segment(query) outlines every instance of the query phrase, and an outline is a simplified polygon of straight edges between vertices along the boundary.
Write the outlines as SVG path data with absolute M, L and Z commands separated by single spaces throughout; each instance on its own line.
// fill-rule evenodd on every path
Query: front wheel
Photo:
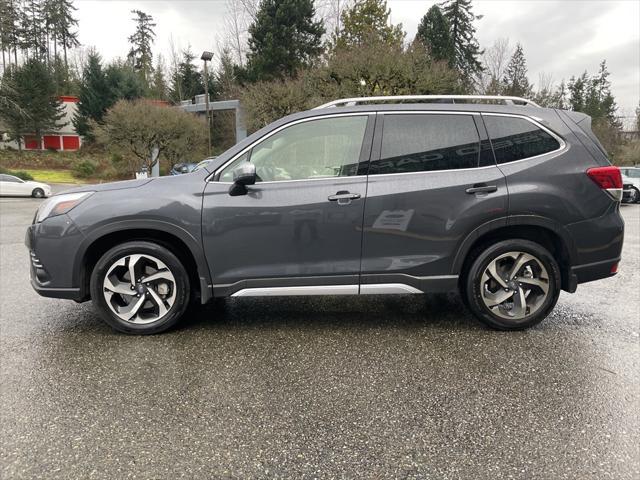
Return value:
M 637 188 L 633 187 L 631 190 L 631 194 L 629 198 L 629 203 L 633 204 L 634 203 L 640 203 L 640 192 Z
M 479 320 L 491 327 L 502 330 L 520 330 L 537 324 L 547 317 L 557 302 L 559 296 L 561 281 L 560 271 L 557 261 L 546 249 L 537 243 L 525 240 L 505 240 L 497 243 L 480 252 L 473 262 L 465 278 L 464 293 L 470 309 Z
M 134 334 L 150 334 L 159 333 L 172 327 L 178 322 L 189 304 L 190 292 L 189 277 L 183 265 L 173 253 L 163 246 L 145 241 L 135 241 L 119 245 L 106 252 L 97 263 L 91 275 L 90 286 L 92 301 L 106 322 L 115 329 L 122 332 Z
M 45 193 L 43 189 L 39 188 L 35 188 L 32 192 L 32 197 L 35 198 L 43 198 L 45 195 Z

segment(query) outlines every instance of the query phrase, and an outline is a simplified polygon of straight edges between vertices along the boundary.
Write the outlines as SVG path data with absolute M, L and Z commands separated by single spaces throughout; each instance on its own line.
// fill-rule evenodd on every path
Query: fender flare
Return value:
M 172 223 L 160 220 L 148 219 L 138 219 L 134 220 L 121 220 L 108 223 L 90 231 L 79 245 L 74 259 L 73 270 L 73 285 L 79 285 L 84 292 L 84 259 L 89 248 L 97 241 L 109 234 L 137 230 L 147 230 L 156 231 L 171 235 L 179 239 L 186 245 L 196 264 L 198 277 L 200 281 L 201 299 L 204 304 L 211 296 L 211 279 L 201 242 L 186 230 Z
M 516 216 L 503 217 L 492 220 L 481 225 L 471 232 L 459 245 L 453 264 L 452 274 L 460 274 L 463 264 L 473 245 L 479 238 L 494 231 L 508 227 L 520 226 L 539 227 L 549 230 L 558 235 L 566 247 L 569 258 L 569 263 L 573 264 L 576 257 L 576 249 L 575 244 L 571 236 L 564 226 L 553 220 L 547 217 L 532 215 L 514 215 Z

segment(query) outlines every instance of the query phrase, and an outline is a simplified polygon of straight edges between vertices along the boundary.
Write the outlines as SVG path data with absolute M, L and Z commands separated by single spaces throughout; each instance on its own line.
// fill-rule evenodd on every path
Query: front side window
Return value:
M 480 158 L 480 139 L 472 115 L 418 114 L 387 114 L 384 119 L 381 158 L 371 162 L 369 171 L 371 175 L 472 168 L 478 167 Z
M 257 181 L 264 182 L 339 177 L 357 175 L 358 164 L 367 122 L 367 116 L 345 116 L 312 120 L 292 125 L 274 134 L 252 148 L 251 152 L 243 155 L 224 168 L 219 177 L 220 181 L 233 182 L 233 171 L 244 161 L 251 161 L 256 167 Z
M 532 157 L 555 151 L 560 148 L 559 142 L 550 134 L 529 121 L 522 118 L 487 115 L 484 115 L 484 121 L 492 143 L 497 163 L 504 163 Z

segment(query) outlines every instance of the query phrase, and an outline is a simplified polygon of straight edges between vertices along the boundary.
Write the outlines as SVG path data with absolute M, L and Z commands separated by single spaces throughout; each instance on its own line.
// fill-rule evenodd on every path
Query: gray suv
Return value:
M 624 225 L 618 209 L 622 191 L 621 176 L 592 132 L 588 115 L 542 107 L 514 97 L 413 96 L 345 99 L 284 118 L 258 131 L 201 169 L 185 175 L 81 187 L 53 197 L 41 204 L 25 239 L 31 256 L 31 285 L 43 296 L 83 301 L 91 299 L 108 324 L 119 331 L 140 334 L 158 333 L 176 324 L 191 302 L 205 303 L 216 297 L 304 295 L 411 294 L 458 291 L 477 319 L 498 330 L 526 329 L 544 319 L 556 305 L 560 290 L 575 292 L 578 284 L 615 275 L 620 260 Z

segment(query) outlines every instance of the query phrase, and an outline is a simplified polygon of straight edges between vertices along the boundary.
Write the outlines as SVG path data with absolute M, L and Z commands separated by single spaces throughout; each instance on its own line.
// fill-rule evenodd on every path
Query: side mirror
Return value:
M 254 164 L 249 162 L 244 162 L 242 165 L 233 171 L 233 180 L 234 182 L 229 191 L 230 196 L 246 195 L 247 191 L 246 186 L 255 184 L 256 180 L 256 169 Z
M 188 167 L 187 166 L 183 166 L 180 168 L 180 172 L 184 174 L 189 173 Z

